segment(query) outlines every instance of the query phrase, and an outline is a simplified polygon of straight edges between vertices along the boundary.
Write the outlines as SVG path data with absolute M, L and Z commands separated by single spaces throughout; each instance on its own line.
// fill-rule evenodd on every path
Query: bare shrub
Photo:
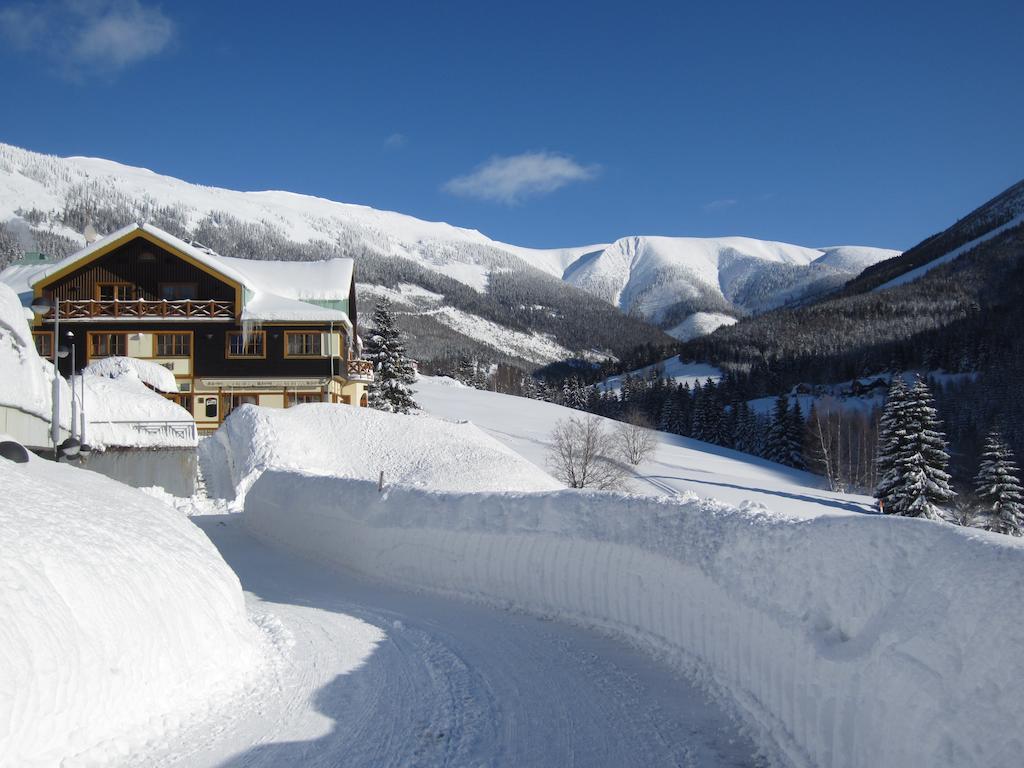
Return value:
M 631 409 L 624 415 L 624 419 L 617 427 L 615 433 L 616 447 L 621 458 L 632 466 L 636 466 L 651 455 L 655 449 L 657 442 L 653 429 L 653 424 L 646 415 L 635 409 Z
M 547 462 L 554 476 L 571 488 L 593 488 L 607 490 L 619 488 L 623 484 L 625 473 L 622 467 L 611 458 L 616 454 L 614 437 L 605 430 L 602 421 L 598 416 L 571 417 L 557 422 L 552 433 L 552 444 Z

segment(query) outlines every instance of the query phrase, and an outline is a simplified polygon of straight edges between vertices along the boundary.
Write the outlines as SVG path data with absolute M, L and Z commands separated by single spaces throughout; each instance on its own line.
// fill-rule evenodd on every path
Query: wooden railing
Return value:
M 233 303 L 229 301 L 207 300 L 123 300 L 61 300 L 60 305 L 61 320 L 102 318 L 125 319 L 154 318 L 159 319 L 230 319 L 234 317 Z M 52 319 L 53 315 L 52 311 L 46 314 L 46 319 Z
M 373 380 L 373 363 L 367 360 L 357 359 L 353 360 L 348 360 L 346 366 L 346 378 L 350 381 L 356 381 L 369 382 Z

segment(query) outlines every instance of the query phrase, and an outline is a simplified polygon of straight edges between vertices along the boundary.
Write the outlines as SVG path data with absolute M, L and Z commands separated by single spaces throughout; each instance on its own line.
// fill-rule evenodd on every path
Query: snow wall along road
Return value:
M 570 491 L 521 494 L 446 493 L 394 486 L 381 495 L 371 482 L 269 470 L 258 479 L 245 500 L 246 524 L 261 538 L 376 579 L 563 618 L 626 636 L 684 669 L 699 671 L 734 702 L 770 752 L 783 754 L 792 765 L 832 768 L 1016 766 L 1024 749 L 1024 677 L 1020 663 L 1024 642 L 1024 551 L 1021 541 L 919 520 L 869 516 L 832 517 L 798 521 L 773 516 L 758 508 L 737 509 L 716 503 Z

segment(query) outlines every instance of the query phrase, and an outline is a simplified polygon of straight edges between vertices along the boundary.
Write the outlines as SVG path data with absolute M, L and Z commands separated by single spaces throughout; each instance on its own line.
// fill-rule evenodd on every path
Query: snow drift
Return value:
M 1016 764 L 1024 744 L 1024 693 L 1017 671 L 1024 644 L 1024 606 L 1013 597 L 1024 589 L 1024 542 L 926 521 L 872 516 L 823 517 L 799 522 L 750 506 L 739 509 L 711 502 L 567 491 L 528 494 L 446 493 L 396 486 L 379 495 L 373 482 L 269 470 L 256 481 L 246 498 L 245 522 L 256 535 L 304 554 L 389 582 L 564 618 L 622 635 L 703 677 L 735 702 L 767 748 L 794 765 L 838 768 L 1004 766 Z
M 377 481 L 383 471 L 385 482 L 458 491 L 553 490 L 562 486 L 536 466 L 469 423 L 452 423 L 426 416 L 404 416 L 367 409 L 327 404 L 307 404 L 283 410 L 247 405 L 235 410 L 215 434 L 200 444 L 200 460 L 210 496 L 243 501 L 247 490 L 261 473 L 270 468 L 293 468 L 313 473 Z
M 261 655 L 258 634 L 247 618 L 239 581 L 201 531 L 167 505 L 97 474 L 36 459 L 20 466 L 0 460 L 0 605 L 0 766 L 61 766 L 121 755 L 132 746 L 174 726 L 180 717 L 201 713 L 222 697 L 227 697 L 258 668 Z

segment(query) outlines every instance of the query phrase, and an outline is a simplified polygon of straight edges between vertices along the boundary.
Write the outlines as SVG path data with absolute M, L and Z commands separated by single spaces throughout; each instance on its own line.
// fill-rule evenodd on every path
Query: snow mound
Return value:
M 134 378 L 160 392 L 173 393 L 178 391 L 177 383 L 173 373 L 162 365 L 149 361 L 128 357 L 114 356 L 101 359 L 91 363 L 82 370 L 85 375 L 104 376 L 113 379 Z
M 38 356 L 21 303 L 16 293 L 5 284 L 0 283 L 0 406 L 9 406 L 48 420 L 51 415 L 53 369 L 52 365 Z
M 438 490 L 483 491 L 537 491 L 561 488 L 560 484 L 536 466 L 469 423 L 452 423 L 421 415 L 392 414 L 364 408 L 327 404 L 308 404 L 282 410 L 247 405 L 235 410 L 215 434 L 200 444 L 200 458 L 210 495 L 243 501 L 246 491 L 261 473 L 270 468 L 290 468 L 310 473 L 377 482 L 382 471 L 386 485 L 400 484 Z
M 700 677 L 735 703 L 770 756 L 782 754 L 781 764 L 838 768 L 1016 766 L 1024 745 L 1024 690 L 1016 673 L 1024 642 L 1024 604 L 1013 597 L 1024 591 L 1024 540 L 926 521 L 868 515 L 820 518 L 797 522 L 752 504 L 739 509 L 718 503 L 572 491 L 533 494 L 429 492 L 405 487 L 379 494 L 373 483 L 269 470 L 253 485 L 245 504 L 245 523 L 256 535 L 293 550 L 384 581 L 568 620 L 618 634 Z
M 88 375 L 91 365 L 84 376 L 87 423 L 87 442 L 99 451 L 110 447 L 130 447 L 147 448 L 196 446 L 197 440 L 193 416 L 185 409 L 148 388 L 141 379 L 132 374 L 112 378 L 100 375 Z M 166 429 L 167 424 L 177 426 L 181 429 Z M 75 378 L 75 386 L 79 387 L 79 380 Z
M 201 531 L 167 505 L 96 473 L 35 459 L 20 466 L 0 459 L 0 586 L 0 762 L 4 766 L 54 766 L 113 759 L 172 727 L 183 717 L 200 716 L 212 705 L 229 699 L 258 671 L 263 654 L 260 637 L 247 618 L 239 581 Z

